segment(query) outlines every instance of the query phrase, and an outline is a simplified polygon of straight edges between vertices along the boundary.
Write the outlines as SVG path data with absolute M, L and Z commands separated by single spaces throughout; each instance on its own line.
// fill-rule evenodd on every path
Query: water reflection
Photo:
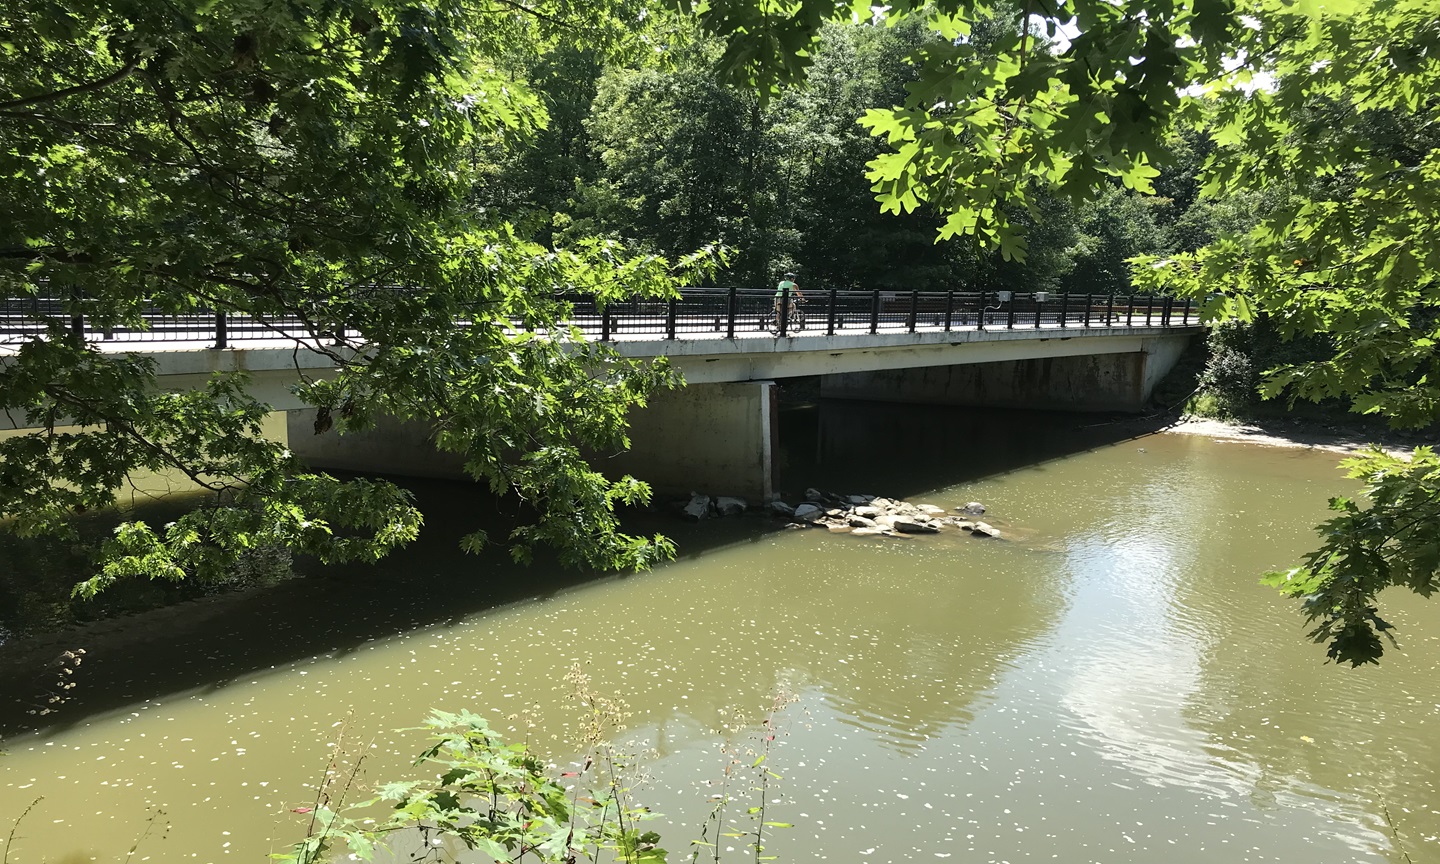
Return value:
M 564 761 L 573 753 L 577 719 L 565 673 L 579 663 L 597 691 L 620 694 L 631 706 L 629 739 L 654 779 L 639 794 L 671 818 L 667 845 L 680 851 L 697 832 L 729 749 L 742 748 L 777 691 L 796 695 L 770 763 L 783 778 L 767 818 L 797 825 L 771 838 L 771 851 L 787 860 L 899 861 L 1052 859 L 1073 862 L 1402 861 L 1380 814 L 1385 801 L 1414 864 L 1438 862 L 1435 727 L 1440 714 L 1436 609 L 1408 602 L 1396 609 L 1408 641 L 1393 665 L 1357 673 L 1318 666 L 1318 652 L 1297 640 L 1294 610 L 1254 584 L 1254 572 L 1295 555 L 1335 478 L 1329 461 L 1167 436 L 1098 448 L 1077 433 L 1065 446 L 1076 454 L 939 489 L 904 493 L 942 506 L 977 498 L 1023 530 L 1014 544 L 947 538 L 892 540 L 774 531 L 769 523 L 741 521 L 691 528 L 666 522 L 688 554 L 657 573 L 581 585 L 448 554 L 437 544 L 361 577 L 319 583 L 325 590 L 213 615 L 189 632 L 179 617 L 95 667 L 137 696 L 106 714 L 103 699 L 72 715 L 71 726 L 8 739 L 0 770 L 0 818 L 46 794 L 9 862 L 27 864 L 71 854 L 120 861 L 155 808 L 166 808 L 170 833 L 153 860 L 256 859 L 299 834 L 310 787 L 350 709 L 347 734 L 371 746 L 367 780 L 402 776 L 421 736 L 392 730 L 415 725 L 431 705 L 475 708 Z M 214 685 L 176 692 L 149 679 L 192 680 L 156 669 L 189 663 L 187 675 L 218 669 Z M 859 454 L 837 440 L 815 470 L 834 471 Z M 462 530 L 460 499 L 436 511 L 431 528 Z

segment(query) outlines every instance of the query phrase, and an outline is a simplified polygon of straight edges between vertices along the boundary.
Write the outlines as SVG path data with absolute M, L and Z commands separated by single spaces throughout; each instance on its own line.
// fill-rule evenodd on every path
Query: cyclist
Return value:
M 796 274 L 792 272 L 787 272 L 777 286 L 773 305 L 775 326 L 778 327 L 783 304 L 788 290 L 789 302 L 789 313 L 793 316 L 796 311 L 797 304 L 804 301 L 804 296 L 794 281 Z

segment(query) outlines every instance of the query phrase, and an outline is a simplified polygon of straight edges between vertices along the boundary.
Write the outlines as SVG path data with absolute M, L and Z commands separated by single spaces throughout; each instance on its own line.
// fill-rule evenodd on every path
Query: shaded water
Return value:
M 777 692 L 793 694 L 770 765 L 785 778 L 767 818 L 796 824 L 766 843 L 782 860 L 891 861 L 1404 861 L 1392 833 L 1413 862 L 1440 862 L 1440 669 L 1439 610 L 1399 595 L 1387 598 L 1403 644 L 1376 670 L 1322 666 L 1323 652 L 1304 641 L 1295 607 L 1255 584 L 1257 571 L 1289 562 L 1310 543 L 1309 528 L 1340 484 L 1331 455 L 1161 435 L 1128 441 L 1082 420 L 850 405 L 786 418 L 790 478 L 840 490 L 900 495 L 945 506 L 981 499 L 1020 540 L 997 544 L 953 535 L 905 540 L 777 531 L 760 519 L 692 527 L 642 518 L 636 528 L 669 531 L 681 543 L 682 559 L 651 574 L 595 581 L 459 557 L 449 544 L 469 517 L 471 489 L 440 484 L 420 486 L 433 540 L 376 571 L 343 572 L 223 603 L 195 604 L 68 637 L 92 644 L 75 697 L 46 731 L 13 735 L 0 744 L 0 829 L 40 794 L 9 855 L 10 863 L 122 860 L 157 808 L 164 810 L 133 860 L 256 860 L 300 835 L 312 784 L 348 711 L 350 737 L 372 743 L 369 780 L 402 776 L 422 737 L 392 730 L 415 725 L 431 706 L 475 709 L 534 741 L 561 761 L 572 752 L 577 713 L 564 675 L 578 661 L 600 691 L 621 695 L 633 710 L 626 744 L 645 755 L 644 799 L 670 817 L 661 829 L 673 850 L 697 835 L 728 745 L 744 746 Z

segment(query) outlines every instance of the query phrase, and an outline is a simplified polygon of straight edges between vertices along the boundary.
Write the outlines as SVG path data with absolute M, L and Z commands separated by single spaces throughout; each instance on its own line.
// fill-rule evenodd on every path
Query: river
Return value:
M 1344 488 L 1333 454 L 1160 434 L 1137 437 L 1087 418 L 830 404 L 785 416 L 786 483 L 899 497 L 949 507 L 978 499 L 1014 541 L 978 541 L 958 534 L 895 540 L 777 529 L 769 520 L 749 518 L 687 526 L 660 514 L 635 518 L 636 530 L 665 530 L 681 544 L 679 560 L 648 574 L 599 579 L 459 555 L 452 542 L 485 507 L 465 485 L 417 483 L 429 538 L 389 562 L 90 626 L 49 639 L 50 649 L 88 647 L 70 699 L 36 731 L 15 731 L 35 718 L 10 713 L 0 761 L 0 843 L 22 810 L 43 795 L 18 830 L 6 864 L 120 862 L 139 839 L 132 861 L 258 861 L 301 835 L 314 786 L 339 732 L 368 748 L 365 782 L 402 777 L 425 738 L 413 728 L 432 707 L 474 710 L 563 763 L 573 757 L 579 715 L 566 674 L 578 663 L 598 690 L 624 699 L 631 715 L 620 741 L 644 771 L 636 795 L 667 816 L 658 823 L 674 861 L 687 860 L 727 756 L 756 742 L 768 709 L 781 695 L 769 819 L 794 824 L 765 840 L 781 861 L 1347 862 L 1440 862 L 1440 605 L 1394 594 L 1384 598 L 1401 640 L 1378 668 L 1335 668 L 1305 638 L 1296 605 L 1256 584 L 1259 571 L 1290 563 L 1309 546 L 1327 495 Z

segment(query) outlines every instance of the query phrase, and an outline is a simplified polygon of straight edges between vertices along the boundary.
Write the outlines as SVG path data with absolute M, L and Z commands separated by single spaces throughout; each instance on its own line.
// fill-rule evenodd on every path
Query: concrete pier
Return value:
M 648 482 L 659 495 L 684 494 L 693 490 L 713 494 L 737 495 L 759 502 L 772 492 L 776 428 L 774 381 L 698 385 L 657 393 L 647 407 L 630 412 L 632 449 L 620 453 L 589 453 L 594 466 L 612 480 L 628 474 Z M 315 468 L 467 480 L 459 455 L 436 451 L 428 427 L 384 418 L 371 430 L 341 436 L 332 430 L 318 435 L 314 431 L 315 409 L 301 409 L 286 414 L 290 449 Z

